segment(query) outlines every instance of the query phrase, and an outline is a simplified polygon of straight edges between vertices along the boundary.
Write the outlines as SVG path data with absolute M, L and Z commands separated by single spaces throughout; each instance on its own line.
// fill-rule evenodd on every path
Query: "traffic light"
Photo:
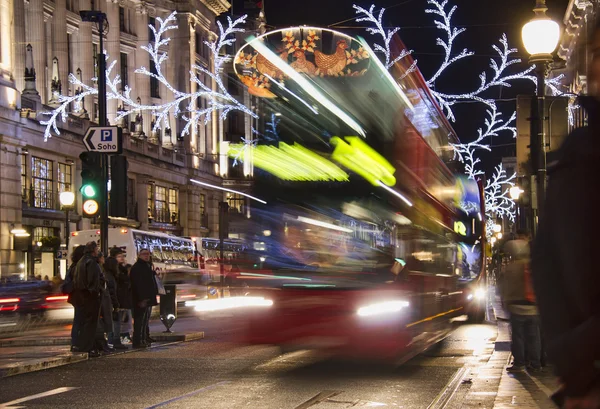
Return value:
M 82 208 L 84 217 L 94 217 L 98 215 L 103 191 L 103 175 L 102 168 L 101 153 L 95 152 L 83 152 L 80 156 L 82 163 L 82 169 L 81 173 L 82 181 L 82 186 L 80 190 L 82 194 L 83 202 Z
M 126 157 L 121 155 L 113 155 L 111 158 L 111 179 L 110 202 L 109 214 L 113 217 L 127 217 L 128 178 L 128 163 Z

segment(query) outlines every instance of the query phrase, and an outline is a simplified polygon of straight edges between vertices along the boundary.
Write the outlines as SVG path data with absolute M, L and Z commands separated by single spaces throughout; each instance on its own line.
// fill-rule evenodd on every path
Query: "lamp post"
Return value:
M 547 9 L 545 0 L 536 0 L 536 5 L 534 9 L 535 17 L 522 27 L 522 39 L 525 48 L 530 55 L 529 62 L 535 65 L 535 72 L 537 80 L 537 93 L 531 98 L 530 139 L 531 167 L 536 176 L 537 203 L 532 202 L 533 218 L 533 230 L 534 236 L 537 228 L 536 218 L 542 214 L 545 194 L 546 172 L 545 140 L 544 133 L 544 115 L 545 79 L 549 66 L 553 59 L 552 54 L 557 47 L 560 36 L 560 25 L 549 18 L 546 14 Z
M 72 192 L 66 191 L 60 193 L 59 200 L 62 207 L 65 212 L 65 243 L 68 252 L 69 244 L 70 234 L 69 211 L 73 209 L 75 200 L 75 194 Z M 68 257 L 67 259 L 67 267 L 68 265 Z
M 516 185 L 509 189 L 509 194 L 512 200 L 515 202 L 516 206 L 517 213 L 516 218 L 515 228 L 517 231 L 520 227 L 520 212 L 519 199 L 522 193 L 525 191 L 518 186 Z

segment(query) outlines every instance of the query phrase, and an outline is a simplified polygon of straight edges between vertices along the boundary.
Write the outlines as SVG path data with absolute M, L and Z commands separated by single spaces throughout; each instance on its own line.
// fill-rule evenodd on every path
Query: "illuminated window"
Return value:
M 27 167 L 28 161 L 27 154 L 22 153 L 21 156 L 21 173 L 22 195 L 25 200 L 27 197 Z
M 206 213 L 206 197 L 204 194 L 200 194 L 200 213 L 201 215 L 205 215 Z
M 178 222 L 179 211 L 178 206 L 178 190 L 176 189 L 169 189 L 169 209 L 171 218 L 171 222 L 174 223 Z
M 54 228 L 48 227 L 35 227 L 33 231 L 33 240 L 35 243 L 40 242 L 42 238 L 47 237 L 52 237 L 56 235 L 56 232 Z
M 52 161 L 36 157 L 32 157 L 32 176 L 33 206 L 39 208 L 50 209 L 54 209 L 53 186 L 53 165 Z
M 147 188 L 147 198 L 148 218 L 151 222 L 154 218 L 153 214 L 154 206 L 153 185 L 148 183 Z
M 167 200 L 167 188 L 159 186 L 155 186 L 155 190 L 154 211 L 155 216 L 154 218 L 156 222 L 166 223 L 170 222 L 169 212 Z
M 69 164 L 59 163 L 58 172 L 58 192 L 59 194 L 66 191 L 72 191 L 72 165 Z
M 230 210 L 239 213 L 243 213 L 244 209 L 245 202 L 245 198 L 241 194 L 235 193 L 228 193 L 227 199 L 228 205 L 229 203 Z

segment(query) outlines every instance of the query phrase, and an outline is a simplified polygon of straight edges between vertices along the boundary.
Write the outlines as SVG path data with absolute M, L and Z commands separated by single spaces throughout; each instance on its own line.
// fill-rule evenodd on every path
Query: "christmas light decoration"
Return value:
M 232 45 L 235 41 L 233 34 L 245 31 L 237 26 L 245 23 L 246 15 L 234 21 L 227 17 L 228 24 L 226 28 L 218 21 L 219 36 L 214 42 L 205 42 L 213 55 L 214 67 L 212 71 L 201 66 L 193 65 L 190 70 L 191 81 L 197 85 L 197 92 L 178 91 L 166 78 L 163 72 L 163 65 L 168 58 L 167 52 L 162 51 L 171 40 L 164 35 L 169 31 L 177 28 L 175 11 L 165 19 L 157 17 L 159 28 L 149 25 L 154 37 L 154 41 L 141 48 L 148 53 L 156 69 L 154 73 L 143 67 L 136 69 L 134 73 L 154 78 L 164 85 L 173 95 L 160 105 L 146 105 L 131 97 L 132 89 L 127 85 L 122 93 L 119 89 L 121 80 L 119 75 L 111 76 L 117 61 L 110 63 L 106 69 L 107 84 L 107 100 L 118 100 L 120 106 L 128 108 L 117 111 L 115 120 L 119 121 L 125 117 L 147 111 L 156 116 L 153 131 L 163 128 L 170 129 L 169 119 L 171 112 L 176 119 L 180 114 L 186 123 L 182 131 L 182 136 L 188 134 L 191 128 L 196 126 L 202 119 L 205 124 L 209 122 L 213 112 L 219 112 L 222 120 L 232 111 L 237 110 L 256 118 L 256 114 L 230 94 L 222 80 L 223 65 L 232 58 L 223 51 L 225 47 Z M 40 123 L 46 126 L 44 135 L 46 141 L 53 132 L 59 136 L 58 121 L 66 122 L 70 103 L 80 107 L 85 96 L 97 95 L 98 91 L 96 87 L 87 85 L 71 73 L 68 80 L 74 85 L 73 89 L 80 89 L 81 93 L 71 96 L 58 95 L 58 101 L 60 105 L 52 111 L 46 113 L 50 118 Z M 198 74 L 202 74 L 212 79 L 216 85 L 216 90 L 212 90 L 212 85 L 207 85 L 200 79 Z M 209 101 L 206 108 L 198 109 L 194 106 L 198 98 L 205 98 Z M 187 102 L 186 112 L 181 111 L 181 106 Z M 93 82 L 98 82 L 94 77 Z
M 516 73 L 507 72 L 511 66 L 521 63 L 520 59 L 512 57 L 517 50 L 509 47 L 506 35 L 502 35 L 499 40 L 499 45 L 492 46 L 498 55 L 496 59 L 490 58 L 490 68 L 494 71 L 490 77 L 484 70 L 479 76 L 481 84 L 472 91 L 458 94 L 446 93 L 435 88 L 436 82 L 451 65 L 475 54 L 466 48 L 459 52 L 455 52 L 456 39 L 467 29 L 454 27 L 451 20 L 458 6 L 451 6 L 448 1 L 427 0 L 429 6 L 424 12 L 434 15 L 434 24 L 445 34 L 443 38 L 437 38 L 436 44 L 444 50 L 444 58 L 439 67 L 427 82 L 431 92 L 450 121 L 455 122 L 456 118 L 452 108 L 455 104 L 463 102 L 477 102 L 487 105 L 485 126 L 479 129 L 477 138 L 472 142 L 453 145 L 455 158 L 465 165 L 465 174 L 473 180 L 485 174 L 477 166 L 481 160 L 475 155 L 478 150 L 491 151 L 487 138 L 504 133 L 509 133 L 516 138 L 516 129 L 514 125 L 517 116 L 514 110 L 507 121 L 502 119 L 502 115 L 493 99 L 486 97 L 486 92 L 495 87 L 510 87 L 512 82 L 518 80 L 528 80 L 536 83 L 536 77 L 530 74 L 536 67 L 531 66 Z M 485 184 L 486 214 L 488 221 L 498 217 L 506 217 L 513 221 L 515 216 L 514 210 L 515 205 L 509 194 L 509 190 L 517 174 L 508 175 L 500 164 L 491 179 Z M 398 32 L 399 27 L 385 31 L 383 23 L 384 8 L 375 16 L 373 4 L 368 10 L 354 4 L 355 12 L 361 16 L 356 22 L 366 21 L 374 25 L 366 29 L 370 34 L 382 36 L 383 44 L 375 44 L 374 48 L 385 56 L 385 66 L 389 69 L 392 65 L 412 52 L 404 51 L 397 56 L 392 55 L 390 44 L 394 35 Z M 469 203 L 462 203 L 463 210 L 469 213 L 474 210 Z M 549 81 L 548 85 L 551 89 L 558 87 L 558 82 Z

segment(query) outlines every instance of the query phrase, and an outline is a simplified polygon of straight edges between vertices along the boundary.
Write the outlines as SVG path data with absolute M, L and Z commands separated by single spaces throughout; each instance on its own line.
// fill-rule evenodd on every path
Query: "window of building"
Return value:
M 92 45 L 92 51 L 94 66 L 94 74 L 97 79 L 98 77 L 98 45 L 94 43 Z
M 195 34 L 195 50 L 196 54 L 201 55 L 202 51 L 203 39 L 200 33 L 196 31 Z
M 201 215 L 205 215 L 206 213 L 206 195 L 204 194 L 200 194 L 200 206 L 199 204 L 200 209 L 200 213 Z
M 130 219 L 135 219 L 136 210 L 135 201 L 135 180 L 128 177 L 127 203 L 127 217 Z
M 33 206 L 39 208 L 50 209 L 54 208 L 53 191 L 53 165 L 52 161 L 36 157 L 32 157 L 32 180 L 33 202 Z
M 72 165 L 68 164 L 60 163 L 58 165 L 58 192 L 59 194 L 66 191 L 72 191 Z
M 27 169 L 28 161 L 27 154 L 23 153 L 21 155 L 21 175 L 22 193 L 23 199 L 27 199 Z
M 239 213 L 243 213 L 244 209 L 245 202 L 245 198 L 241 194 L 235 193 L 228 193 L 227 196 L 227 201 L 229 205 L 230 211 L 236 212 Z
M 156 28 L 156 21 L 154 17 L 149 17 L 148 20 L 148 26 L 149 24 L 148 31 L 148 41 L 150 42 L 154 42 L 155 38 L 154 34 L 150 26 Z
M 121 84 L 122 89 L 123 91 L 128 84 L 128 55 L 125 53 L 120 53 L 120 56 Z
M 150 85 L 151 97 L 154 98 L 160 98 L 159 89 L 159 83 L 158 79 L 151 75 L 150 80 Z M 150 72 L 155 75 L 157 75 L 158 74 L 156 66 L 153 60 L 150 60 Z
M 153 221 L 154 219 L 154 204 L 153 185 L 148 183 L 147 188 L 147 197 L 148 197 L 147 201 L 148 213 L 148 217 L 149 221 Z
M 33 230 L 33 240 L 35 243 L 40 242 L 42 238 L 47 237 L 51 237 L 56 236 L 56 231 L 54 228 L 50 227 L 35 227 Z
M 91 0 L 91 1 L 90 9 L 92 10 L 96 10 L 96 4 L 95 0 Z
M 178 190 L 176 189 L 169 189 L 169 209 L 171 217 L 171 222 L 176 223 L 178 220 L 179 211 L 178 206 Z
M 155 214 L 155 221 L 164 223 L 170 222 L 169 212 L 167 200 L 167 188 L 160 186 L 155 186 L 155 198 L 154 202 Z
M 125 10 L 123 7 L 119 7 L 119 21 L 120 31 L 122 32 L 126 32 L 126 25 L 125 14 Z

